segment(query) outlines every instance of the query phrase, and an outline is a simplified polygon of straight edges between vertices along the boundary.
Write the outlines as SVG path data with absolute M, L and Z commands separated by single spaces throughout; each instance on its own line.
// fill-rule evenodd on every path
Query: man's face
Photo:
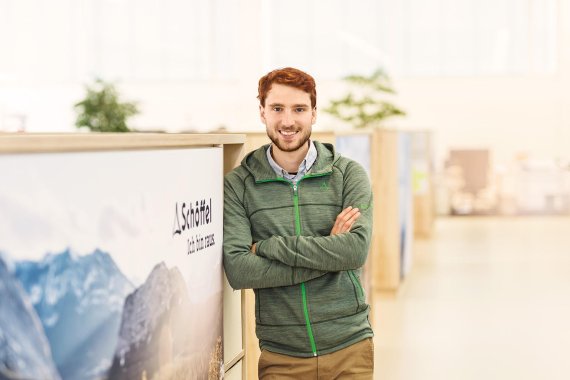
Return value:
M 312 126 L 316 120 L 316 109 L 312 108 L 309 94 L 301 90 L 294 87 L 278 84 L 273 84 L 265 100 L 265 107 L 260 106 L 260 116 L 262 121 L 266 126 L 268 136 L 278 149 L 285 152 L 292 152 L 297 150 L 304 146 L 310 137 Z

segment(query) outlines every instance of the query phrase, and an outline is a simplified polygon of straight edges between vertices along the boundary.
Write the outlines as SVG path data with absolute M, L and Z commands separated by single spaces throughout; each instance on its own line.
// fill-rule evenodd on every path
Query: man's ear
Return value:
M 260 119 L 263 124 L 266 124 L 265 115 L 264 111 L 265 111 L 263 106 L 260 103 L 259 107 L 260 115 Z
M 317 110 L 316 106 L 312 109 L 311 113 L 312 111 L 312 119 L 311 123 L 312 125 L 316 123 L 317 117 Z

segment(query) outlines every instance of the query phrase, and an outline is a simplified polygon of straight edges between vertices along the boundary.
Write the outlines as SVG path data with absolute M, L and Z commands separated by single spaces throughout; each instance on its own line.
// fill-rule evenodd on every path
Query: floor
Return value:
M 396 294 L 374 293 L 375 329 L 375 378 L 384 380 L 475 379 L 519 379 L 570 379 L 570 217 L 531 217 L 517 218 L 458 217 L 438 219 L 432 240 L 415 242 L 413 270 Z

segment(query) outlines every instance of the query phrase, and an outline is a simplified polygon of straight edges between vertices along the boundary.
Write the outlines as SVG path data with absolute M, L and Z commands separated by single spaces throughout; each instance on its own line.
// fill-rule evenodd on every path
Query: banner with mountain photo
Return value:
M 219 379 L 223 377 L 222 316 L 222 279 L 223 155 L 221 147 L 209 148 L 133 151 L 0 155 L 0 379 L 85 380 Z

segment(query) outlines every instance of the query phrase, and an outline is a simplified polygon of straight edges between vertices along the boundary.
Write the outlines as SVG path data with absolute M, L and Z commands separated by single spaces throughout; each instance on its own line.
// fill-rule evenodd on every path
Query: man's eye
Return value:
M 297 109 L 296 107 L 296 112 L 301 113 L 299 112 L 304 112 L 306 109 L 302 107 L 298 107 Z
M 273 110 L 277 112 L 280 112 L 282 109 L 282 107 L 273 107 Z

